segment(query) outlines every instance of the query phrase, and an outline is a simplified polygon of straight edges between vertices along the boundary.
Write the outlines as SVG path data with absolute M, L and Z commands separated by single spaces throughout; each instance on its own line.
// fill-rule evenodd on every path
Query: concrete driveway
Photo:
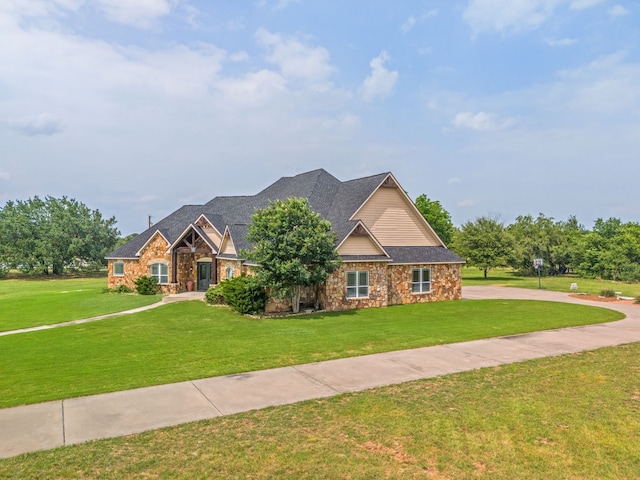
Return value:
M 627 315 L 625 319 L 611 323 L 561 329 L 356 357 L 137 389 L 4 409 L 0 409 L 0 457 L 9 457 L 27 452 L 80 443 L 95 439 L 121 436 L 172 425 L 273 406 L 324 397 L 480 368 L 640 341 L 640 306 L 586 301 L 555 292 L 484 286 L 463 288 L 464 299 L 532 299 L 585 304 L 618 310 Z

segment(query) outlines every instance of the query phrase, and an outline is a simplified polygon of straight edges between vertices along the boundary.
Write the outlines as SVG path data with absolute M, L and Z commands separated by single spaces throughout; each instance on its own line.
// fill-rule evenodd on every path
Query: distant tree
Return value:
M 623 223 L 618 218 L 612 218 L 605 220 L 598 218 L 594 224 L 593 230 L 582 236 L 576 246 L 574 255 L 576 259 L 578 273 L 584 276 L 624 281 L 640 281 L 640 224 L 635 222 Z
M 123 237 L 119 237 L 116 241 L 114 245 L 113 250 L 115 250 L 127 243 L 138 235 L 137 233 L 133 233 Z
M 483 270 L 484 278 L 487 278 L 489 270 L 498 267 L 506 266 L 513 253 L 513 239 L 502 222 L 495 218 L 483 216 L 462 225 L 455 238 L 455 251 L 467 260 L 468 265 L 475 266 Z
M 508 264 L 522 274 L 534 274 L 533 259 L 540 258 L 544 260 L 543 267 L 544 271 L 551 274 L 565 273 L 573 263 L 572 246 L 577 239 L 584 232 L 584 228 L 578 223 L 575 217 L 571 217 L 565 222 L 557 221 L 540 213 L 536 219 L 529 215 L 518 216 L 515 222 L 507 227 L 508 231 L 512 234 L 514 241 L 514 253 Z
M 252 250 L 240 253 L 245 258 L 257 263 L 256 276 L 267 286 L 284 296 L 288 296 L 291 300 L 293 312 L 298 313 L 302 286 L 314 286 L 325 281 L 328 276 L 339 267 L 340 258 L 335 249 L 335 235 L 331 230 L 330 223 L 311 210 L 306 199 L 300 198 L 291 198 L 284 201 L 274 201 L 267 208 L 254 212 L 248 232 L 247 239 L 254 244 Z
M 448 245 L 451 241 L 453 236 L 454 228 L 449 212 L 445 210 L 439 201 L 430 200 L 425 194 L 422 194 L 416 198 L 415 205 L 422 215 L 431 226 L 442 241 Z
M 64 197 L 60 199 L 48 196 L 41 200 L 38 196 L 26 201 L 8 201 L 0 211 L 0 262 L 28 273 L 39 273 L 59 275 L 67 268 L 82 269 L 95 269 L 104 264 L 104 257 L 113 247 L 119 234 L 115 224 L 116 218 L 104 219 L 98 210 L 91 210 L 85 205 L 75 200 Z

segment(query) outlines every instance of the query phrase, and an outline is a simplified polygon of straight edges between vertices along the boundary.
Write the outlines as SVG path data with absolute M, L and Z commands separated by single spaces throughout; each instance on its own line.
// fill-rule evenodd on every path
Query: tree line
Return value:
M 92 210 L 82 203 L 66 197 L 58 198 L 48 196 L 42 199 L 37 196 L 27 200 L 8 201 L 0 210 L 0 276 L 7 273 L 8 269 L 17 269 L 28 274 L 49 274 L 58 275 L 70 270 L 97 270 L 105 265 L 105 255 L 113 249 L 120 234 L 116 226 L 115 217 L 104 218 L 98 210 Z
M 640 224 L 636 222 L 622 222 L 619 218 L 597 219 L 590 230 L 578 222 L 576 216 L 570 216 L 567 220 L 557 221 L 541 213 L 535 218 L 530 215 L 518 216 L 512 224 L 506 224 L 496 217 L 484 216 L 465 223 L 458 228 L 454 227 L 449 214 L 439 202 L 430 200 L 424 194 L 416 198 L 416 206 L 444 242 L 455 252 L 467 260 L 467 264 L 483 269 L 485 278 L 490 270 L 499 267 L 510 267 L 522 275 L 532 275 L 538 273 L 533 264 L 533 259 L 543 259 L 541 273 L 545 275 L 557 275 L 571 272 L 586 277 L 631 282 L 640 281 Z

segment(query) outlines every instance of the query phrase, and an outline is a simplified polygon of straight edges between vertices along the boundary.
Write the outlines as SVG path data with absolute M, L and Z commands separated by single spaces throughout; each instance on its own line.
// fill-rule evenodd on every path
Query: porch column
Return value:
M 174 248 L 174 250 L 172 250 L 171 260 L 172 264 L 171 266 L 172 272 L 171 279 L 171 283 L 176 284 L 177 282 L 177 252 Z

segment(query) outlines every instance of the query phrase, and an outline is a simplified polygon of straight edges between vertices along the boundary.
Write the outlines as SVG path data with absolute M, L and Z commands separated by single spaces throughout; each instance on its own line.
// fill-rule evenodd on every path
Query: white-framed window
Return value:
M 150 276 L 156 278 L 159 284 L 165 284 L 169 283 L 168 274 L 168 266 L 165 264 L 156 263 L 150 265 Z
M 225 278 L 228 279 L 232 279 L 234 275 L 234 268 L 232 267 L 227 267 L 225 272 L 226 276 Z
M 350 271 L 346 273 L 346 298 L 359 298 L 368 297 L 369 293 L 369 271 Z
M 412 269 L 412 293 L 426 293 L 431 291 L 431 268 L 419 268 L 417 269 Z
M 113 262 L 113 275 L 116 276 L 124 276 L 124 262 Z

